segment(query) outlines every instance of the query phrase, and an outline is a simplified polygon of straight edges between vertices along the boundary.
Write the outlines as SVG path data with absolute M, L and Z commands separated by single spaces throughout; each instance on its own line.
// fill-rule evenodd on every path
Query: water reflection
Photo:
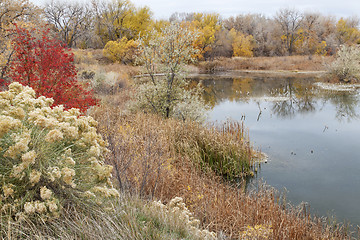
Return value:
M 356 120 L 359 119 L 359 115 L 357 112 L 359 105 L 359 96 L 358 92 L 354 91 L 352 92 L 337 92 L 330 94 L 324 94 L 323 99 L 324 103 L 329 102 L 333 105 L 335 106 L 336 112 L 335 118 L 340 122 L 344 121 L 351 122 L 352 120 Z
M 295 81 L 291 79 L 286 79 L 282 88 L 272 90 L 272 92 L 275 92 L 278 96 L 287 98 L 287 100 L 281 101 L 274 101 L 272 107 L 273 114 L 279 117 L 283 118 L 287 118 L 291 119 L 298 113 L 304 114 L 310 112 L 316 111 L 316 100 L 314 99 L 315 95 L 315 87 L 308 83 L 303 84 L 299 81 Z
M 263 179 L 270 185 L 280 190 L 284 188 L 288 190 L 287 199 L 296 205 L 304 201 L 309 202 L 313 213 L 322 216 L 332 211 L 338 217 L 339 221 L 349 220 L 356 225 L 360 225 L 360 210 L 359 206 L 360 192 L 360 154 L 358 137 L 360 133 L 359 91 L 355 88 L 342 89 L 314 84 L 315 80 L 310 78 L 301 79 L 297 78 L 250 78 L 213 76 L 198 77 L 197 81 L 202 81 L 205 91 L 204 97 L 213 107 L 209 114 L 209 121 L 222 121 L 230 117 L 235 120 L 243 120 L 246 127 L 248 126 L 252 143 L 268 156 L 268 164 L 262 164 L 257 176 Z
M 201 77 L 199 76 L 193 79 L 195 83 L 201 81 L 204 87 L 204 98 L 207 103 L 213 107 L 226 100 L 246 103 L 250 101 L 254 101 L 260 106 L 262 102 L 270 102 L 270 108 L 273 115 L 279 118 L 286 119 L 292 119 L 298 115 L 302 115 L 322 110 L 323 106 L 329 103 L 335 106 L 335 118 L 339 121 L 350 121 L 359 118 L 358 109 L 360 99 L 357 91 L 348 92 L 332 90 L 322 89 L 313 84 L 315 80 L 312 78 L 278 78 L 270 77 L 266 78 L 254 77 L 233 77 L 209 76 Z M 259 118 L 261 114 L 261 107 L 259 110 Z

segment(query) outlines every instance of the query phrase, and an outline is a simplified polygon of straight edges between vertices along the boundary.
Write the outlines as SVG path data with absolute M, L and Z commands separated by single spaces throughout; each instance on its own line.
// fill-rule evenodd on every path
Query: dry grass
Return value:
M 206 161 L 201 164 L 197 161 L 204 160 L 198 152 L 207 148 L 199 147 L 200 142 L 208 144 L 215 153 L 220 155 L 229 153 L 229 146 L 225 143 L 239 144 L 239 138 L 233 137 L 240 132 L 237 131 L 233 134 L 223 128 L 226 134 L 218 135 L 203 127 L 190 123 L 184 123 L 171 119 L 165 120 L 157 116 L 139 113 L 135 114 L 128 114 L 125 106 L 129 89 L 124 88 L 115 95 L 105 97 L 102 106 L 95 110 L 92 115 L 99 121 L 100 131 L 109 142 L 111 152 L 108 159 L 110 163 L 114 165 L 116 170 L 116 178 L 122 190 L 130 190 L 144 197 L 152 197 L 167 202 L 175 196 L 183 197 L 190 210 L 195 213 L 195 217 L 201 220 L 202 226 L 232 239 L 237 239 L 250 226 L 262 225 L 271 226 L 271 232 L 270 239 L 350 239 L 345 228 L 337 224 L 329 223 L 327 219 L 310 217 L 309 209 L 305 206 L 294 207 L 287 204 L 282 195 L 270 187 L 260 184 L 259 188 L 248 193 L 244 193 L 244 188 L 239 184 L 229 184 Z M 117 97 L 117 101 L 109 100 Z M 244 134 L 240 135 L 240 141 Z
M 25 219 L 21 222 L 16 222 L 11 219 L 0 218 L 0 238 L 9 240 L 14 239 L 46 239 L 50 240 L 61 239 L 81 239 L 96 240 L 100 239 L 129 240 L 127 239 L 135 240 L 152 239 L 156 240 L 171 239 L 180 239 L 199 240 L 199 238 L 187 229 L 186 225 L 175 224 L 176 220 L 165 216 L 167 220 L 172 219 L 173 222 L 169 222 L 152 212 L 153 210 L 147 202 L 135 196 L 129 196 L 122 194 L 121 198 L 112 202 L 112 205 L 105 209 L 90 205 L 85 208 L 73 208 L 64 210 L 59 218 L 51 221 L 33 221 Z
M 328 64 L 333 61 L 333 57 L 325 56 L 318 56 L 316 55 L 311 57 L 307 56 L 294 56 L 272 57 L 264 57 L 242 58 L 238 57 L 228 58 L 221 58 L 216 60 L 205 62 L 200 62 L 199 67 L 201 72 L 209 72 L 229 70 L 271 70 L 276 71 L 276 70 L 299 71 L 325 71 Z

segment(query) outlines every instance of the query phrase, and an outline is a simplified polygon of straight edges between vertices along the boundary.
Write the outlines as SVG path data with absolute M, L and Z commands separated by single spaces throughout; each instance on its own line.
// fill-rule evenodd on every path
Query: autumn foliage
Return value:
M 105 56 L 106 56 L 113 61 L 116 62 L 127 64 L 131 64 L 135 62 L 135 59 L 137 55 L 138 49 L 138 42 L 133 40 L 133 39 L 128 40 L 125 36 L 123 38 L 116 41 L 108 41 L 104 48 L 103 52 Z
M 84 83 L 80 83 L 77 79 L 77 72 L 73 62 L 73 54 L 58 41 L 49 36 L 49 30 L 40 31 L 35 29 L 26 29 L 17 27 L 15 31 L 16 36 L 13 40 L 14 57 L 9 75 L 12 81 L 17 81 L 34 89 L 39 96 L 43 96 L 54 99 L 54 105 L 63 105 L 65 109 L 75 108 L 79 108 L 81 112 L 85 112 L 89 107 L 97 104 L 97 100 L 94 97 L 92 91 L 87 90 L 88 86 Z

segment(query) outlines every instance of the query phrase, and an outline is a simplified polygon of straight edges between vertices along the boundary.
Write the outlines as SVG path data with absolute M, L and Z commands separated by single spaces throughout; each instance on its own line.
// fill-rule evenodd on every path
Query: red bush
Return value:
M 29 30 L 17 27 L 15 31 L 16 35 L 13 40 L 14 54 L 14 58 L 11 64 L 9 76 L 13 80 L 31 87 L 40 95 L 46 96 L 54 99 L 54 105 L 63 104 L 65 109 L 75 108 L 79 108 L 81 112 L 85 112 L 89 107 L 97 104 L 97 100 L 95 99 L 92 91 L 87 91 L 88 85 L 78 82 L 76 69 L 73 63 L 73 54 L 57 40 L 49 36 L 49 30 L 40 31 L 35 29 Z

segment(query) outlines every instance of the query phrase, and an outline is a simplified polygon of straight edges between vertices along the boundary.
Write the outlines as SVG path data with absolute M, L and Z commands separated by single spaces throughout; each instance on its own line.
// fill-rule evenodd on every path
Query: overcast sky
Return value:
M 155 18 L 168 18 L 173 12 L 205 12 L 210 13 L 215 12 L 224 17 L 235 16 L 241 13 L 262 13 L 269 17 L 274 15 L 278 9 L 286 7 L 295 8 L 304 11 L 312 11 L 319 12 L 325 15 L 334 15 L 340 17 L 345 17 L 358 15 L 360 12 L 360 0 L 132 0 L 131 2 L 138 6 L 148 6 L 154 14 Z
M 154 17 L 158 19 L 167 19 L 173 12 L 194 12 L 219 13 L 222 17 L 226 18 L 230 16 L 235 16 L 242 13 L 262 13 L 269 17 L 273 16 L 278 9 L 287 7 L 294 8 L 303 11 L 319 12 L 325 15 L 332 15 L 340 17 L 360 16 L 360 0 L 129 0 L 138 7 L 143 6 L 148 6 L 154 14 Z M 29 0 L 37 4 L 41 4 L 52 0 Z M 91 0 L 69 0 L 68 1 L 88 2 Z M 62 0 L 57 0 L 61 2 Z

